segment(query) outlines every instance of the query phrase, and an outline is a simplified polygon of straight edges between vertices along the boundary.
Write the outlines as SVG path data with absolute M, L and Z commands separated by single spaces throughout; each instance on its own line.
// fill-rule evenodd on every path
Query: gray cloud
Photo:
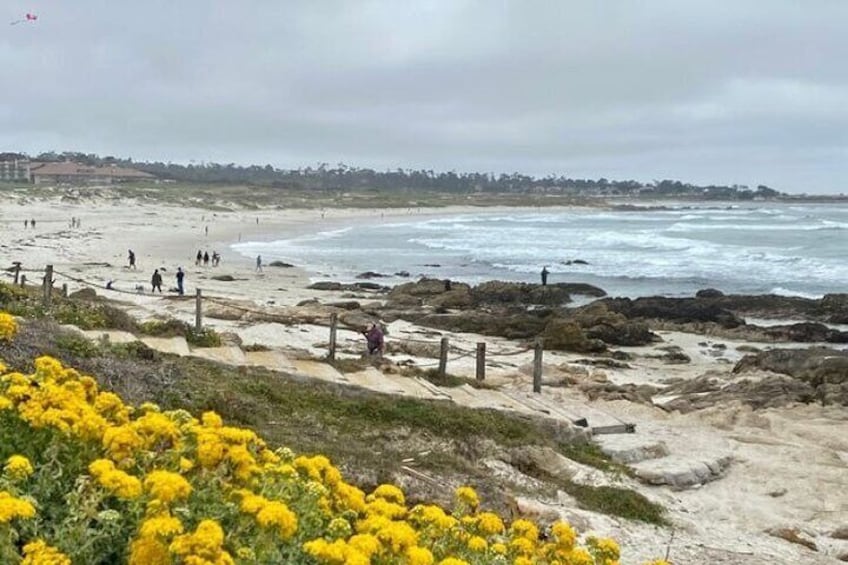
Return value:
M 72 149 L 153 159 L 257 162 L 292 167 L 323 161 L 378 167 L 407 167 L 640 179 L 675 178 L 704 183 L 765 183 L 790 192 L 848 192 L 848 74 L 847 3 L 840 0 L 642 1 L 435 0 L 410 3 L 387 0 L 357 2 L 244 0 L 240 2 L 154 1 L 133 4 L 102 0 L 42 0 L 37 24 L 0 27 L 0 149 L 33 151 Z M 29 9 L 27 3 L 9 0 L 0 11 L 10 22 Z

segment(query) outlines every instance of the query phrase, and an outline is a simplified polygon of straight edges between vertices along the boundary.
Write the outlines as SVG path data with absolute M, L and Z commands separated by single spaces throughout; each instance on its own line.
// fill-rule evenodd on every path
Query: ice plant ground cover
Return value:
M 325 456 L 297 456 L 285 448 L 273 450 L 252 430 L 227 426 L 215 412 L 206 412 L 198 419 L 183 410 L 162 411 L 155 405 L 127 406 L 119 396 L 100 389 L 95 380 L 46 356 L 35 359 L 32 374 L 10 372 L 0 365 L 0 435 L 0 563 L 63 565 L 109 563 L 154 564 L 301 563 L 368 563 L 451 564 L 514 563 L 611 565 L 619 561 L 619 548 L 612 539 L 588 537 L 579 544 L 577 534 L 567 523 L 552 524 L 549 535 L 541 535 L 537 524 L 521 519 L 506 524 L 499 515 L 481 510 L 476 492 L 467 486 L 456 490 L 454 508 L 406 504 L 404 493 L 395 485 L 383 484 L 367 494 L 347 482 Z M 13 339 L 16 327 L 14 319 L 0 313 L 1 340 Z

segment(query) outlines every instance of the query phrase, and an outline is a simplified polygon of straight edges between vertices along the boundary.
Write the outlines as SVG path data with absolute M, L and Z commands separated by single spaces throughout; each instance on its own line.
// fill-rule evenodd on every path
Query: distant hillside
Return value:
M 579 179 L 557 176 L 535 177 L 516 173 L 495 175 L 491 173 L 467 172 L 463 173 L 400 169 L 383 171 L 349 166 L 339 163 L 334 168 L 325 163 L 313 168 L 281 169 L 268 165 L 241 166 L 234 164 L 207 163 L 186 165 L 170 163 L 135 161 L 129 159 L 74 152 L 49 152 L 34 156 L 16 155 L 43 162 L 72 161 L 92 166 L 112 165 L 132 168 L 155 175 L 160 178 L 183 182 L 257 185 L 304 190 L 351 191 L 430 191 L 452 193 L 545 193 L 581 196 L 609 196 L 682 197 L 723 200 L 745 200 L 778 198 L 786 195 L 764 185 L 752 189 L 744 185 L 721 186 L 717 185 L 700 186 L 673 180 L 666 180 L 642 183 L 633 180 Z

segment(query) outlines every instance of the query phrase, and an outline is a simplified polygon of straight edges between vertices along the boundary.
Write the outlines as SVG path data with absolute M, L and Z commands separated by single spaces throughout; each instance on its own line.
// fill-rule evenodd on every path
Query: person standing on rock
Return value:
M 128 258 L 129 268 L 134 269 L 136 269 L 136 259 L 135 254 L 131 249 L 129 250 L 128 251 Z
M 184 280 L 185 274 L 181 267 L 178 267 L 176 274 L 176 279 L 178 292 L 180 296 L 184 295 Z
M 541 272 L 541 282 L 542 286 L 546 286 L 547 284 L 548 275 L 549 271 L 547 270 L 547 266 L 544 266 Z
M 153 273 L 151 281 L 152 285 L 152 292 L 154 292 L 158 289 L 159 292 L 162 293 L 162 287 L 161 289 L 162 281 L 162 277 L 158 269 L 155 269 L 154 273 Z
M 362 332 L 366 338 L 368 351 L 369 355 L 373 355 L 377 354 L 382 355 L 385 345 L 383 332 L 377 324 L 372 324 L 370 328 Z

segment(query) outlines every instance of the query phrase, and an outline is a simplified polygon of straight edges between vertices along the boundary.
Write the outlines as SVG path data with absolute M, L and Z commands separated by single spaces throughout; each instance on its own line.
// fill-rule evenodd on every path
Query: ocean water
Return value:
M 829 204 L 790 204 L 754 203 L 729 206 L 683 204 L 660 210 L 616 211 L 593 209 L 523 209 L 436 216 L 414 214 L 384 222 L 375 218 L 327 226 L 316 224 L 314 232 L 287 239 L 237 243 L 233 249 L 251 258 L 261 253 L 266 263 L 278 258 L 313 271 L 315 280 L 352 281 L 357 273 L 372 271 L 391 275 L 405 270 L 414 278 L 423 275 L 475 283 L 491 279 L 539 282 L 541 267 L 548 266 L 550 282 L 585 282 L 601 287 L 613 296 L 690 296 L 700 289 L 710 287 L 729 293 L 761 294 L 768 293 L 814 297 L 836 292 L 848 292 L 848 206 Z M 408 280 L 394 275 L 384 281 L 392 283 Z M 588 264 L 566 264 L 579 259 Z

